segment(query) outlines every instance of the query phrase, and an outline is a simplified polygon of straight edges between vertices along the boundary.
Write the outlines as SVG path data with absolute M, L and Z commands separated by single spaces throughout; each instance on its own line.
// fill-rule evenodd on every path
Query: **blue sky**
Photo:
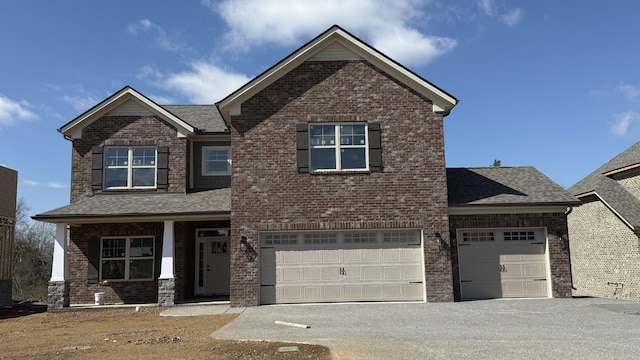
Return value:
M 0 125 L 0 164 L 19 171 L 18 195 L 26 200 L 31 216 L 69 203 L 71 143 L 55 130 L 127 84 L 161 104 L 214 103 L 332 25 L 341 26 L 461 100 L 445 120 L 446 166 L 453 167 L 489 166 L 498 158 L 504 166 L 533 165 L 559 184 L 567 188 L 640 139 L 640 48 L 638 44 L 640 1 L 620 0 L 606 4 L 591 1 L 451 0 L 325 0 L 316 4 L 306 1 L 276 0 L 128 1 L 42 1 L 27 0 L 6 2 L 0 15 Z

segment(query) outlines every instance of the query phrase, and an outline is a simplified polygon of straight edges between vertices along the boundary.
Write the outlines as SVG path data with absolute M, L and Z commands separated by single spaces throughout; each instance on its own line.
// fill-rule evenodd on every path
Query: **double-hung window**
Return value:
M 101 239 L 101 249 L 100 276 L 101 280 L 151 280 L 154 276 L 154 237 L 111 237 Z
M 156 186 L 157 152 L 155 147 L 109 147 L 104 149 L 104 183 L 106 188 L 152 188 Z
M 366 123 L 343 123 L 339 124 L 309 124 L 309 167 L 310 171 L 342 170 L 368 170 L 368 132 Z
M 202 175 L 231 175 L 231 166 L 230 147 L 226 146 L 205 146 L 202 150 Z

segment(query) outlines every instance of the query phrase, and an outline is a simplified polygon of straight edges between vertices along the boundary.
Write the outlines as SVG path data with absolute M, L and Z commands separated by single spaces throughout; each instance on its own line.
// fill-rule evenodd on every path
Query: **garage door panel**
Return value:
M 382 249 L 382 257 L 384 262 L 398 262 L 403 259 L 402 258 L 401 253 L 401 249 L 395 248 L 393 249 Z
M 462 299 L 469 299 L 504 297 L 547 297 L 548 285 L 546 281 L 547 261 L 544 231 L 540 229 L 519 231 L 520 234 L 528 234 L 535 232 L 535 241 L 513 238 L 519 232 L 511 232 L 511 240 L 505 242 L 502 229 L 482 229 L 486 233 L 491 231 L 494 235 L 494 241 L 462 242 L 458 247 Z
M 381 280 L 382 278 L 382 268 L 380 267 L 367 267 L 363 269 L 364 277 L 362 277 L 366 280 Z
M 421 267 L 419 266 L 403 266 L 402 269 L 402 279 L 408 281 L 420 281 L 422 278 L 422 274 Z
M 320 252 L 320 250 L 304 250 L 306 251 L 301 251 L 302 255 L 302 261 L 306 264 L 310 264 L 314 263 L 318 264 L 321 263 Z
M 400 267 L 394 266 L 392 267 L 385 267 L 384 270 L 384 279 L 387 280 L 398 280 L 402 279 L 402 270 Z
M 342 286 L 338 285 L 332 285 L 330 286 L 323 286 L 322 289 L 323 293 L 323 297 L 324 299 L 333 300 L 338 300 L 342 297 L 342 293 L 341 290 Z
M 302 269 L 303 273 L 303 280 L 308 283 L 309 282 L 317 282 L 322 280 L 322 269 L 317 267 L 307 267 L 309 268 L 304 268 Z
M 340 263 L 341 261 L 340 254 L 341 256 L 340 251 L 332 250 L 321 250 L 322 258 L 322 262 L 325 263 Z
M 345 272 L 344 279 L 346 281 L 358 281 L 358 282 L 364 279 L 363 274 L 362 268 L 358 267 L 346 267 L 344 268 Z
M 302 269 L 296 268 L 286 268 L 282 269 L 282 276 L 281 281 L 284 282 L 300 282 L 303 278 L 302 273 Z
M 391 301 L 422 300 L 424 296 L 422 253 L 422 247 L 401 243 L 368 242 L 343 244 L 340 239 L 337 244 L 315 244 L 291 243 L 283 244 L 261 250 L 261 285 L 276 285 L 274 286 L 261 286 L 260 295 L 262 304 L 279 303 L 330 302 L 353 301 Z M 298 235 L 299 240 L 303 235 Z
M 322 281 L 328 281 L 332 282 L 339 281 L 341 276 L 338 268 L 332 266 L 330 267 L 324 267 L 321 269 L 322 273 Z

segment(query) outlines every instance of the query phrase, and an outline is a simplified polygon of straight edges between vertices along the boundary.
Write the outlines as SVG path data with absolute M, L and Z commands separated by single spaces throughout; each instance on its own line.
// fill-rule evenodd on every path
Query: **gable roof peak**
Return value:
M 456 98 L 389 57 L 336 24 L 296 50 L 292 53 L 217 103 L 224 119 L 229 124 L 232 116 L 241 114 L 241 104 L 300 65 L 332 44 L 337 42 L 354 54 L 367 61 L 431 101 L 433 105 L 433 111 L 446 116 L 458 102 Z
M 178 137 L 185 137 L 194 133 L 196 129 L 167 110 L 129 85 L 126 86 L 105 99 L 58 129 L 64 136 L 74 139 L 78 139 L 82 137 L 82 130 L 89 125 L 97 120 L 102 116 L 117 108 L 126 102 L 132 100 L 136 102 L 150 111 L 176 127 L 178 132 Z

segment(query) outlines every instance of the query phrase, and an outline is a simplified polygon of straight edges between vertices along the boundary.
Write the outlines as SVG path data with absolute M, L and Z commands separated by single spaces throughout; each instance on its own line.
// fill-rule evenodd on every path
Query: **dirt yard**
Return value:
M 42 307 L 21 306 L 10 309 L 0 309 L 0 359 L 106 359 L 265 359 L 332 359 L 329 350 L 325 346 L 281 343 L 217 340 L 211 337 L 212 333 L 235 319 L 237 315 L 217 315 L 186 317 L 162 317 L 158 314 L 164 309 L 154 308 L 143 308 L 137 313 L 134 308 L 107 310 L 85 310 L 48 313 L 43 311 Z M 298 352 L 278 352 L 281 347 L 298 346 Z

